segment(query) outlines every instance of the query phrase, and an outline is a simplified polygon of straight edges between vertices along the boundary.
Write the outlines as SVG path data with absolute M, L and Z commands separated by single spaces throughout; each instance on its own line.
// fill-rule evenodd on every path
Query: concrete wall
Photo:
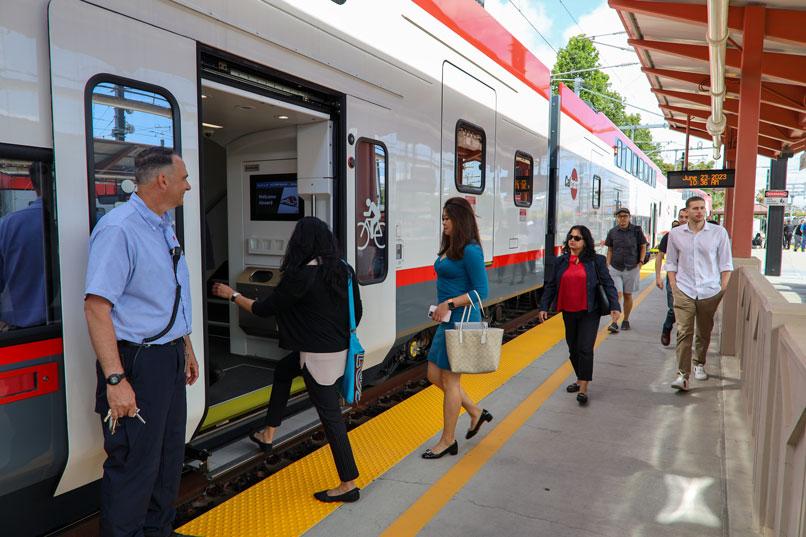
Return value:
M 781 537 L 806 536 L 806 305 L 788 303 L 758 270 L 758 263 L 747 260 L 736 260 L 737 269 L 732 276 L 723 304 L 722 355 L 736 355 L 740 363 L 742 396 L 753 437 L 753 496 L 754 518 L 763 535 Z

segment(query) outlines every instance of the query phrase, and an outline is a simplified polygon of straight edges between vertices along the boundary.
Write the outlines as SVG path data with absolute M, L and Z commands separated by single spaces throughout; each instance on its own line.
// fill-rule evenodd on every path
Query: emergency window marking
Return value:
M 359 140 L 356 145 L 356 155 L 355 162 L 356 178 L 355 217 L 356 275 L 360 284 L 369 284 L 382 282 L 386 278 L 388 266 L 387 186 L 388 182 L 387 171 L 388 165 L 386 148 L 380 143 L 368 140 Z
M 518 150 L 515 154 L 514 173 L 514 202 L 517 207 L 530 207 L 532 203 L 533 191 L 533 158 L 529 155 Z

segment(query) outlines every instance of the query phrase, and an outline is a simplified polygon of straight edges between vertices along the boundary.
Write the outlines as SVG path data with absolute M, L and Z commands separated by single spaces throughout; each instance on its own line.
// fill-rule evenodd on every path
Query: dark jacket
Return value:
M 597 284 L 601 281 L 606 294 L 609 300 L 609 311 L 621 311 L 616 288 L 607 268 L 605 255 L 596 254 L 594 259 L 581 261 L 586 271 L 587 294 L 587 311 L 592 312 L 597 310 L 596 298 L 597 294 L 596 290 Z M 560 283 L 565 272 L 569 267 L 570 254 L 563 254 L 555 261 L 554 276 L 550 281 L 545 282 L 540 307 L 540 311 L 547 311 L 555 307 Z
M 345 289 L 341 296 L 334 295 L 319 274 L 323 267 L 310 265 L 284 276 L 273 293 L 256 301 L 252 307 L 252 311 L 256 316 L 265 317 L 276 316 L 279 333 L 279 344 L 281 348 L 293 351 L 320 352 L 336 352 L 349 348 L 349 312 L 345 281 Z M 362 306 L 358 284 L 353 268 L 349 267 L 352 278 L 356 325 L 360 322 L 362 315 Z

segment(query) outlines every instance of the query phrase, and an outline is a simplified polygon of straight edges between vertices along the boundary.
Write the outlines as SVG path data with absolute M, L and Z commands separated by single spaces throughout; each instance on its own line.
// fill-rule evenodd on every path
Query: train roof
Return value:
M 550 69 L 480 5 L 476 2 L 467 0 L 413 0 L 414 3 L 426 11 L 546 99 L 550 99 Z M 665 184 L 665 175 L 607 116 L 594 110 L 561 82 L 559 88 L 562 112 L 614 149 L 618 139 L 658 173 L 659 183 Z

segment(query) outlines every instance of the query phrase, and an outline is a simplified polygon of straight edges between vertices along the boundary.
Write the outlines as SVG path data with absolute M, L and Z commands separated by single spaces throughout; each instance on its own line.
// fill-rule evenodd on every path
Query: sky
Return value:
M 645 74 L 641 72 L 638 56 L 627 43 L 628 34 L 604 35 L 625 31 L 616 11 L 608 6 L 606 0 L 485 0 L 485 9 L 512 33 L 546 65 L 551 69 L 556 59 L 556 51 L 565 45 L 570 37 L 580 34 L 598 36 L 595 41 L 630 49 L 626 51 L 606 45 L 596 44 L 602 67 L 633 63 L 638 65 L 603 70 L 610 76 L 611 87 L 626 98 L 626 102 L 643 109 L 627 106 L 627 113 L 640 113 L 642 124 L 655 124 L 664 122 L 656 98 L 651 92 L 649 83 Z M 666 129 L 651 129 L 654 140 L 663 144 L 663 149 L 684 148 L 685 135 Z M 712 150 L 707 140 L 691 137 L 690 162 L 712 159 Z M 788 183 L 806 183 L 806 170 L 799 171 L 799 154 L 789 161 Z M 765 188 L 770 159 L 758 156 L 756 189 Z M 670 162 L 674 160 L 675 152 L 662 152 L 664 160 Z M 796 204 L 806 205 L 806 196 L 795 200 Z

